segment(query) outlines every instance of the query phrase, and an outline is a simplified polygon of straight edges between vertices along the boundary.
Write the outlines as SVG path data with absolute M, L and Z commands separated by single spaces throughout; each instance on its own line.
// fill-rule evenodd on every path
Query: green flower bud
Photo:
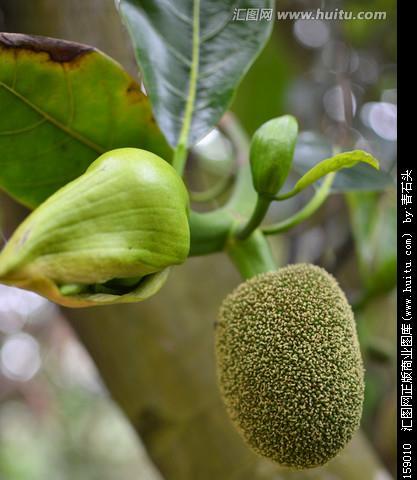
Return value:
M 298 125 L 296 119 L 292 116 L 286 115 L 284 116 L 272 119 L 263 124 L 254 134 L 251 142 L 250 151 L 250 162 L 254 187 L 258 194 L 269 197 L 276 195 L 284 183 L 289 173 L 291 167 L 296 140 L 298 132 Z
M 28 216 L 15 232 L 0 255 L 0 281 L 37 292 L 62 305 L 77 307 L 112 303 L 140 301 L 156 293 L 166 280 L 169 266 L 182 263 L 188 255 L 190 239 L 188 220 L 188 194 L 182 180 L 171 166 L 161 158 L 147 151 L 131 148 L 122 148 L 105 153 L 92 163 L 85 173 L 56 192 Z
M 226 407 L 235 425 L 249 445 L 258 453 L 284 466 L 303 469 L 325 464 L 345 446 L 359 426 L 364 394 L 364 372 L 352 310 L 334 278 L 321 268 L 307 264 L 297 264 L 282 268 L 275 272 L 261 274 L 243 283 L 223 301 L 216 330 L 216 347 L 219 383 Z

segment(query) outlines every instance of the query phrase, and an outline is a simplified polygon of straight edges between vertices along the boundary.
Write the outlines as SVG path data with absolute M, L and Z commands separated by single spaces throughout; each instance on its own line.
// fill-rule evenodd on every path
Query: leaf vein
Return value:
M 104 153 L 105 149 L 101 146 L 93 142 L 86 138 L 82 135 L 74 130 L 69 128 L 58 120 L 53 117 L 44 111 L 39 107 L 31 102 L 18 92 L 7 85 L 4 82 L 0 81 L 0 85 L 6 90 L 42 116 L 53 125 L 78 141 L 84 144 L 90 148 L 98 153 Z
M 165 0 L 162 0 L 162 2 L 167 9 L 177 18 L 185 23 L 189 25 L 192 25 L 192 18 L 189 17 L 185 14 L 181 12 L 174 6 L 173 2 Z
M 0 131 L 0 136 L 5 136 L 23 133 L 27 132 L 36 128 L 47 121 L 44 117 L 38 121 L 32 124 L 22 128 L 5 131 Z

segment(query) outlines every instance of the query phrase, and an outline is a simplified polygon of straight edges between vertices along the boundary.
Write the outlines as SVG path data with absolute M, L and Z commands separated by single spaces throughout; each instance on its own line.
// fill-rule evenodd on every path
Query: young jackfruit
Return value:
M 216 330 L 216 350 L 220 388 L 228 412 L 233 422 L 248 444 L 258 453 L 284 466 L 301 469 L 319 466 L 326 463 L 345 446 L 359 426 L 364 394 L 364 373 L 353 314 L 344 294 L 333 277 L 320 267 L 307 264 L 297 264 L 282 268 L 275 272 L 261 274 L 243 283 L 223 301 Z

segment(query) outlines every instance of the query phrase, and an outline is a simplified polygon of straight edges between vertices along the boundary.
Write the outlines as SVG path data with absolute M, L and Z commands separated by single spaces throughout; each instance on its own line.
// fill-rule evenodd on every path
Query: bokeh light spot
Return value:
M 319 20 L 304 20 L 300 19 L 295 21 L 293 29 L 295 36 L 300 43 L 307 47 L 312 48 L 319 48 L 326 44 L 329 38 L 329 34 L 330 34 L 328 26 L 323 21 Z
M 30 335 L 26 333 L 20 333 L 11 336 L 5 341 L 1 349 L 0 356 L 2 373 L 7 377 L 13 380 L 22 381 L 30 380 L 38 371 L 41 365 L 41 360 L 38 342 Z

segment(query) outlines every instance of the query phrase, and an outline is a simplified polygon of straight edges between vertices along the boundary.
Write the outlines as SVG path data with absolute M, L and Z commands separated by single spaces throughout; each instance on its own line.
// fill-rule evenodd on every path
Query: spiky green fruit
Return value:
M 310 468 L 325 464 L 345 446 L 359 426 L 364 394 L 364 372 L 352 310 L 335 279 L 322 268 L 308 264 L 297 264 L 282 268 L 275 272 L 261 274 L 243 283 L 223 301 L 216 330 L 216 347 L 219 383 L 227 410 L 232 420 L 247 442 L 256 452 L 282 465 L 295 468 Z
M 28 216 L 15 232 L 0 254 L 0 282 L 35 291 L 60 304 L 76 307 L 114 303 L 140 301 L 156 293 L 165 281 L 170 266 L 184 262 L 188 254 L 190 239 L 188 220 L 188 193 L 182 180 L 171 165 L 150 152 L 133 148 L 122 148 L 107 152 L 92 163 L 85 173 L 56 192 Z

